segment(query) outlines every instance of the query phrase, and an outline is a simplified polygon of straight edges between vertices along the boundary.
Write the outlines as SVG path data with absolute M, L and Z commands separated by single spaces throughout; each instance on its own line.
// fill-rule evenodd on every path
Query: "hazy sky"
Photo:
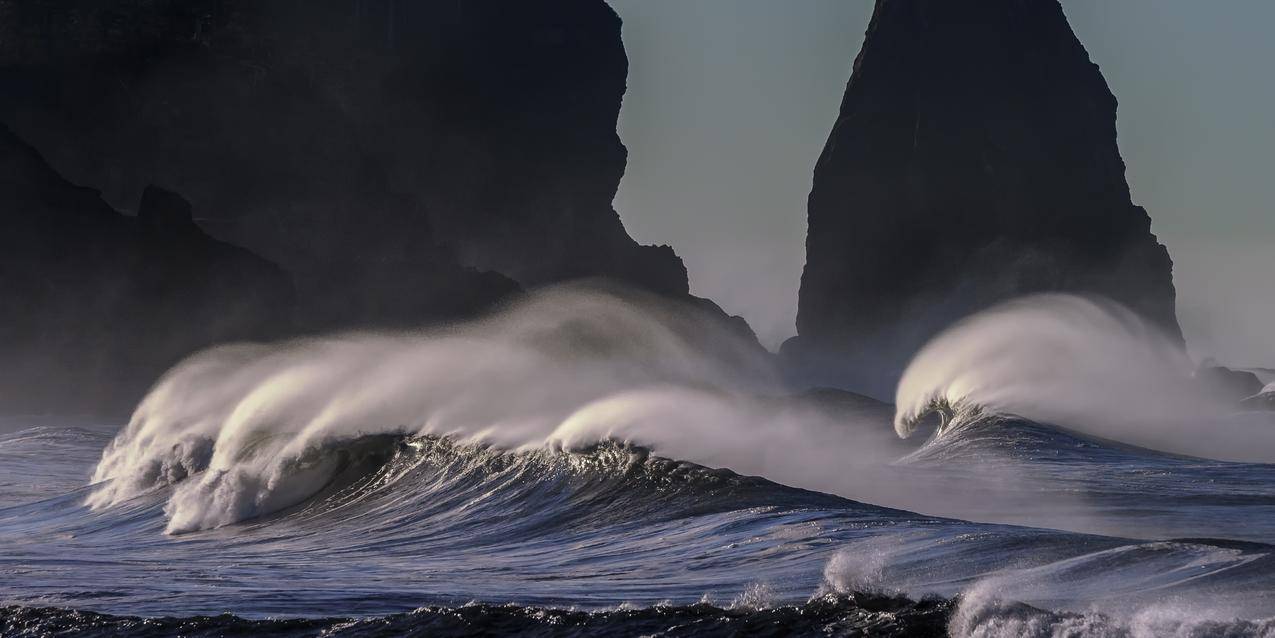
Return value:
M 797 292 L 804 255 L 806 202 L 814 165 L 831 126 L 873 5 L 865 0 L 609 0 L 625 21 L 624 36 L 632 67 L 619 130 L 630 151 L 629 167 L 615 204 L 631 233 L 643 243 L 670 243 L 686 261 L 693 290 L 746 317 L 769 346 L 793 334 Z M 1237 364 L 1275 365 L 1275 173 L 1269 153 L 1275 150 L 1275 41 L 1266 33 L 1275 20 L 1275 1 L 1229 0 L 1223 4 L 1191 0 L 1063 0 L 1069 20 L 1119 99 L 1118 128 L 1134 199 L 1151 213 L 1154 229 L 1174 257 L 1179 314 L 1194 352 Z

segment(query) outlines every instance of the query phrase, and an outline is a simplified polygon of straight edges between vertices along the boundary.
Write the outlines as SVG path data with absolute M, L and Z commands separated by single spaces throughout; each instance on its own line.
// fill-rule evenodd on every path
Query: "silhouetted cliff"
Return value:
M 277 261 L 296 277 L 302 302 L 353 295 L 372 307 L 392 303 L 409 288 L 436 288 L 448 262 L 501 273 L 527 287 L 582 276 L 609 276 L 658 293 L 686 294 L 686 270 L 669 247 L 640 247 L 628 236 L 611 204 L 627 159 L 615 129 L 628 71 L 618 18 L 604 1 L 428 0 L 194 0 L 178 3 L 156 0 L 113 0 L 87 4 L 70 0 L 46 0 L 29 3 L 0 3 L 0 115 L 74 181 L 95 185 L 118 207 L 132 206 L 145 183 L 162 182 L 189 197 L 208 232 Z M 415 271 L 414 281 L 395 276 Z
M 0 117 L 71 180 L 102 191 L 73 188 L 40 162 L 45 188 L 29 198 L 23 176 L 9 175 L 0 202 L 6 213 L 64 220 L 28 230 L 26 251 L 5 260 L 11 272 L 0 295 L 18 326 L 5 335 L 5 346 L 30 363 L 51 352 L 47 370 L 33 363 L 5 378 L 2 410 L 11 411 L 26 387 L 48 389 L 22 404 L 54 409 L 70 383 L 117 404 L 127 406 L 168 362 L 206 344 L 230 340 L 351 328 L 417 326 L 475 314 L 526 288 L 569 279 L 603 277 L 703 306 L 743 333 L 752 331 L 710 302 L 689 297 L 685 268 L 669 246 L 640 246 L 628 236 L 611 204 L 627 159 L 615 129 L 628 72 L 618 16 L 601 0 L 531 3 L 514 0 L 189 0 L 141 0 L 0 2 Z M 278 263 L 283 270 L 202 235 L 206 232 Z M 142 336 L 170 339 L 152 351 Z M 209 307 L 244 308 L 227 318 Z M 70 280 L 38 294 L 26 288 Z M 295 288 L 295 305 L 282 291 L 289 279 Z M 144 189 L 155 182 L 182 194 Z M 64 252 L 77 256 L 64 264 L 53 257 Z M 136 206 L 136 219 L 115 213 Z M 76 371 L 75 357 L 91 359 Z
M 1116 101 L 1054 0 L 878 0 L 837 120 L 818 163 L 809 202 L 807 257 L 800 293 L 797 337 L 785 345 L 784 355 L 806 381 L 855 386 L 878 395 L 888 394 L 908 358 L 930 337 L 955 320 L 1008 297 L 1039 291 L 1078 291 L 1105 295 L 1131 307 L 1179 340 L 1169 255 L 1151 232 L 1148 213 L 1132 203 L 1116 141 Z
M 219 342 L 274 337 L 289 329 L 293 288 L 280 268 L 248 252 L 209 238 L 191 221 L 189 204 L 178 195 L 153 187 L 146 188 L 137 217 L 123 216 L 106 204 L 95 190 L 72 185 L 53 171 L 35 151 L 0 124 L 0 282 L 0 407 L 6 412 L 125 411 L 165 369 L 190 352 Z

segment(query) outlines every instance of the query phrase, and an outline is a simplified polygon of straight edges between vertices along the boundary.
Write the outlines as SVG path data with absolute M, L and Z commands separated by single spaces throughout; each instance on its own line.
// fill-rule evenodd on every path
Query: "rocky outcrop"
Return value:
M 878 0 L 837 120 L 816 167 L 808 214 L 807 262 L 802 279 L 796 338 L 785 345 L 785 357 L 804 380 L 855 387 L 880 396 L 889 393 L 907 359 L 929 338 L 955 320 L 1007 298 L 1042 291 L 1083 292 L 1106 296 L 1125 304 L 1180 341 L 1169 255 L 1151 232 L 1148 213 L 1132 203 L 1116 141 L 1116 101 L 1054 0 Z
M 1224 401 L 1239 403 L 1255 397 L 1263 392 L 1264 385 L 1254 373 L 1249 371 L 1232 369 L 1218 365 L 1210 360 L 1205 360 L 1194 373 L 1194 377 L 1198 383 L 1212 395 Z
M 137 217 L 124 216 L 107 205 L 96 191 L 71 184 L 56 173 L 34 149 L 0 126 L 0 272 L 0 412 L 120 412 L 126 410 L 165 369 L 190 352 L 219 342 L 271 338 L 290 329 L 293 290 L 287 277 L 277 266 L 246 251 L 207 237 L 192 221 L 190 205 L 178 195 L 152 186 L 145 189 Z
M 302 301 L 330 326 L 392 314 L 395 322 L 447 302 L 458 310 L 485 302 L 464 292 L 490 284 L 447 264 L 500 273 L 526 287 L 579 277 L 605 276 L 660 293 L 686 295 L 686 272 L 671 248 L 638 246 L 627 234 L 611 204 L 627 158 L 615 129 L 628 71 L 618 16 L 601 0 L 531 3 L 512 0 L 316 0 L 302 3 L 291 0 L 112 0 L 96 3 L 47 0 L 36 3 L 0 3 L 0 115 L 74 180 L 98 186 L 117 207 L 132 206 L 145 183 L 162 182 L 189 197 L 208 232 L 275 260 L 295 276 Z M 430 308 L 397 307 L 410 290 Z
M 1245 399 L 1240 404 L 1243 409 L 1254 411 L 1268 411 L 1275 412 L 1275 389 L 1265 391 Z
M 627 159 L 615 129 L 628 72 L 618 16 L 601 0 L 531 3 L 512 0 L 189 0 L 141 0 L 0 2 L 0 117 L 72 181 L 102 190 L 75 189 L 38 162 L 51 187 L 11 214 L 64 221 L 28 232 L 29 251 L 10 258 L 0 299 L 19 324 L 3 338 L 23 366 L 8 375 L 0 411 L 12 411 L 17 400 L 44 410 L 74 387 L 124 407 L 174 358 L 213 342 L 344 329 L 419 326 L 478 313 L 522 290 L 569 279 L 600 278 L 694 303 L 749 337 L 752 331 L 709 301 L 689 297 L 685 268 L 669 246 L 640 246 L 629 237 L 611 204 Z M 0 194 L 3 211 L 22 194 L 22 177 Z M 65 282 L 29 297 L 44 280 Z M 65 264 L 54 263 L 54 254 L 77 255 Z M 229 244 L 239 245 L 281 266 L 275 266 Z M 77 357 L 97 362 L 75 371 Z M 147 343 L 146 334 L 164 336 L 160 345 Z M 175 192 L 146 187 L 161 182 Z
M 1219 365 L 1211 359 L 1206 359 L 1195 372 L 1195 379 L 1216 398 L 1238 405 L 1241 409 L 1253 411 L 1275 411 L 1275 383 L 1266 383 L 1264 380 L 1272 376 L 1272 370 L 1263 368 L 1241 369 L 1232 369 Z

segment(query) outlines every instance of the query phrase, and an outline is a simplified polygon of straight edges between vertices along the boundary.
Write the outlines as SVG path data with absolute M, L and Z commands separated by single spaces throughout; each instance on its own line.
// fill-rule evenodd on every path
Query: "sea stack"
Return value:
M 1170 256 L 1152 233 L 1148 213 L 1132 202 L 1117 144 L 1116 99 L 1070 27 L 1057 0 L 878 0 L 836 121 L 816 168 L 808 211 L 807 261 L 801 282 L 797 336 L 784 345 L 784 354 L 796 379 L 811 385 L 837 385 L 887 397 L 912 354 L 936 333 L 961 318 L 1003 300 L 1032 292 L 1059 291 L 1100 295 L 1123 303 L 1180 343 Z

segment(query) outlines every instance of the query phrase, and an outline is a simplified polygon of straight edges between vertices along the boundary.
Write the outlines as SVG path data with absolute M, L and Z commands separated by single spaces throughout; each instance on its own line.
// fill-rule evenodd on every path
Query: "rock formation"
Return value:
M 1041 291 L 1085 292 L 1106 296 L 1125 304 L 1179 340 L 1169 255 L 1151 232 L 1148 213 L 1132 203 L 1116 141 L 1116 100 L 1067 23 L 1057 0 L 878 0 L 833 130 L 816 167 L 808 214 L 807 260 L 800 289 L 798 336 L 785 345 L 784 355 L 804 382 L 846 385 L 879 396 L 888 395 L 908 358 L 929 338 L 955 320 L 1006 298 Z
M 0 306 L 8 307 L 3 349 L 24 364 L 4 371 L 0 411 L 56 409 L 70 386 L 85 389 L 85 408 L 128 407 L 167 364 L 195 349 L 222 341 L 352 328 L 418 326 L 477 313 L 523 289 L 570 279 L 600 277 L 700 305 L 746 335 L 752 331 L 710 302 L 689 297 L 685 268 L 669 247 L 640 246 L 628 236 L 611 204 L 628 158 L 615 130 L 628 70 L 617 15 L 601 0 L 530 3 L 517 0 L 189 0 L 140 0 L 0 2 L 0 118 L 71 180 L 102 192 L 73 187 L 6 131 L 5 153 L 22 171 L 4 175 L 0 211 L 30 227 L 7 239 L 23 250 L 6 256 Z M 183 195 L 146 187 L 155 182 Z
M 1251 371 L 1231 369 L 1217 364 L 1211 360 L 1206 360 L 1197 369 L 1194 374 L 1196 381 L 1218 398 L 1235 403 L 1239 403 L 1251 398 L 1255 398 L 1263 392 L 1264 385 L 1258 377 Z
M 327 324 L 374 318 L 411 288 L 433 304 L 483 285 L 447 263 L 500 273 L 527 287 L 578 277 L 607 276 L 653 292 L 685 295 L 686 271 L 669 247 L 641 247 L 628 236 L 611 205 L 627 156 L 615 130 L 628 70 L 617 15 L 601 0 L 531 3 L 512 0 L 312 0 L 192 0 L 188 2 L 112 0 L 96 3 L 49 0 L 36 3 L 0 3 L 0 116 L 73 180 L 98 186 L 117 207 L 132 206 L 145 183 L 164 183 L 189 198 L 208 232 L 279 262 L 295 276 L 303 303 L 342 297 L 338 308 L 319 303 L 311 314 L 329 316 Z M 345 317 L 352 296 L 371 309 Z M 454 302 L 457 308 L 481 305 L 486 298 Z
M 164 370 L 191 351 L 221 342 L 275 337 L 289 328 L 292 299 L 292 285 L 279 267 L 246 251 L 210 238 L 192 222 L 190 205 L 178 195 L 153 187 L 145 189 L 138 216 L 124 216 L 107 205 L 96 191 L 71 184 L 56 173 L 36 151 L 0 125 L 0 258 L 0 409 L 6 412 L 119 412 L 127 409 Z
M 1275 412 L 1275 389 L 1271 389 L 1260 393 L 1244 400 L 1240 404 L 1243 409 L 1254 411 L 1271 411 Z

